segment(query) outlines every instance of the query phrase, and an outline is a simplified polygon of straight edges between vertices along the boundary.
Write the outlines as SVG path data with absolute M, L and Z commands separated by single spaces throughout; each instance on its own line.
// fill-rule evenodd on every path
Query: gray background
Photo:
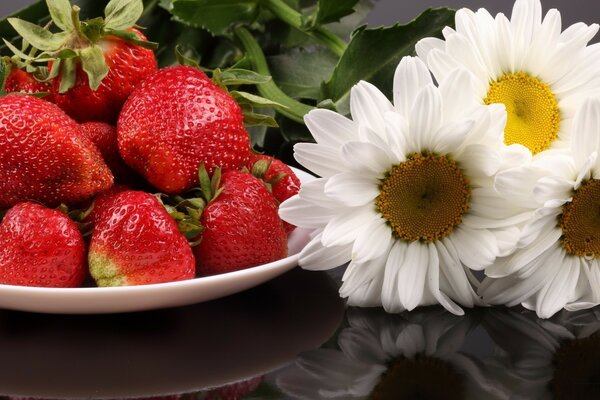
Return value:
M 369 19 L 369 26 L 388 25 L 397 22 L 406 22 L 410 20 L 427 7 L 448 6 L 454 8 L 467 7 L 474 9 L 485 6 L 492 14 L 503 12 L 509 15 L 514 1 L 508 0 L 428 0 L 424 1 L 404 0 L 376 0 L 376 6 Z M 563 27 L 578 21 L 589 23 L 600 21 L 600 2 L 595 0 L 546 0 L 542 2 L 545 11 L 550 8 L 556 8 L 560 10 L 562 15 Z M 25 6 L 34 2 L 34 0 L 0 0 L 0 16 L 5 16 Z

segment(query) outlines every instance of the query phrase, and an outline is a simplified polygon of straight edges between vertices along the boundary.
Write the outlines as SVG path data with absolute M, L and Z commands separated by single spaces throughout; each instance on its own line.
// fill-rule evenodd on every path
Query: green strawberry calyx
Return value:
M 135 32 L 130 30 L 143 13 L 143 0 L 111 0 L 104 9 L 105 16 L 83 21 L 80 20 L 80 8 L 75 5 L 71 6 L 69 0 L 46 0 L 52 22 L 61 31 L 55 32 L 51 31 L 49 26 L 42 27 L 18 18 L 10 18 L 7 20 L 28 45 L 40 53 L 31 55 L 4 39 L 5 43 L 15 55 L 26 62 L 53 63 L 45 79 L 49 80 L 60 75 L 61 81 L 59 92 L 64 93 L 74 86 L 76 79 L 76 73 L 78 62 L 87 75 L 91 89 L 96 90 L 108 72 L 108 66 L 105 59 L 101 41 L 104 37 L 115 36 L 144 47 L 155 48 L 157 44 L 142 40 Z
M 221 194 L 223 190 L 221 186 L 221 168 L 216 168 L 210 177 L 204 164 L 202 163 L 199 168 L 199 187 L 193 188 L 181 195 L 170 196 L 160 193 L 155 195 L 163 205 L 172 218 L 177 222 L 179 229 L 188 240 L 191 246 L 197 246 L 200 242 L 201 238 L 201 234 L 204 228 L 201 223 L 201 218 L 204 208 Z

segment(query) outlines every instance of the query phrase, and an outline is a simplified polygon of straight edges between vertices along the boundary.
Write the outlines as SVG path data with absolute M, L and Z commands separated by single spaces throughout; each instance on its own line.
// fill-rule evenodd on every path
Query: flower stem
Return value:
M 332 32 L 320 25 L 318 25 L 311 29 L 307 29 L 303 24 L 303 18 L 301 14 L 288 5 L 282 0 L 263 0 L 263 5 L 276 15 L 278 17 L 289 25 L 297 29 L 318 40 L 326 46 L 339 57 L 345 52 L 347 45 L 343 40 Z
M 302 124 L 304 115 L 313 109 L 313 108 L 290 97 L 286 94 L 271 80 L 265 83 L 261 83 L 256 85 L 260 95 L 284 106 L 286 108 L 278 108 L 278 112 L 290 119 Z M 240 26 L 235 29 L 235 33 L 243 48 L 251 64 L 254 71 L 260 74 L 270 76 L 269 68 L 264 54 L 259 44 L 249 31 L 245 28 Z

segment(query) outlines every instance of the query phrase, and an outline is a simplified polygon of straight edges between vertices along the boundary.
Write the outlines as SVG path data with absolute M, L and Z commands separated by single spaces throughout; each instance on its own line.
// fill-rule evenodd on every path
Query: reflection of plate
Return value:
M 250 288 L 267 281 L 291 269 L 297 265 L 298 258 L 297 254 L 309 240 L 309 232 L 297 228 L 290 236 L 288 242 L 289 256 L 281 260 L 235 272 L 183 281 L 137 286 L 101 288 L 46 288 L 4 285 L 0 285 L 0 308 L 47 313 L 110 313 L 145 310 L 193 304 L 226 296 Z M 304 182 L 314 179 L 311 175 L 295 169 L 295 173 Z
M 0 398 L 12 397 L 49 399 L 68 398 L 146 398 L 191 392 L 265 374 L 294 360 L 299 353 L 317 348 L 331 336 L 339 324 L 344 312 L 344 302 L 339 298 L 336 283 L 324 273 L 311 272 L 296 268 L 286 274 L 247 291 L 213 301 L 176 308 L 133 313 L 98 315 L 61 315 L 25 313 L 5 310 L 0 312 L 0 353 L 2 357 L 0 368 Z

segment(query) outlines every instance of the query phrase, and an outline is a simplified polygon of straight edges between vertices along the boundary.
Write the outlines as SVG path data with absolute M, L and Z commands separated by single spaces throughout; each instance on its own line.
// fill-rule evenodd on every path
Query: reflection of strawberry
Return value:
M 95 146 L 79 132 L 79 125 L 53 104 L 27 95 L 10 94 L 0 99 L 0 208 L 5 208 L 24 200 L 37 200 L 52 206 L 62 203 L 76 203 L 91 198 L 97 193 L 107 189 L 113 184 L 113 178 Z
M 221 192 L 205 206 L 200 219 L 203 228 L 200 244 L 194 248 L 198 271 L 202 275 L 209 275 L 233 271 L 274 261 L 283 258 L 287 255 L 287 236 L 277 212 L 278 208 L 271 193 L 259 179 L 248 173 L 240 171 L 230 170 L 223 172 L 220 183 Z
M 8 211 L 0 225 L 0 283 L 15 285 L 51 287 L 75 287 L 80 286 L 85 276 L 85 247 L 83 238 L 74 222 L 61 212 L 46 208 L 36 203 L 26 202 L 17 204 Z
M 156 197 L 145 192 L 125 190 L 116 192 L 95 205 L 99 207 L 94 212 L 94 228 L 90 244 L 88 260 L 91 275 L 99 286 L 117 286 L 150 284 L 189 279 L 195 277 L 195 266 L 193 254 L 187 240 L 179 231 L 177 225 Z
M 301 183 L 299 179 L 290 167 L 281 161 L 268 155 L 256 154 L 252 154 L 249 162 L 248 169 L 256 176 L 262 179 L 271 189 L 272 193 L 276 200 L 280 203 L 297 194 L 299 191 Z M 296 227 L 284 221 L 284 226 L 288 235 Z
M 237 382 L 226 385 L 210 390 L 206 395 L 205 400 L 240 400 L 258 388 L 264 378 L 260 376 Z
M 161 70 L 138 86 L 125 103 L 117 124 L 119 149 L 125 162 L 161 191 L 171 194 L 179 193 L 198 185 L 198 167 L 202 162 L 210 173 L 217 167 L 224 169 L 237 169 L 245 165 L 249 157 L 249 138 L 243 124 L 243 117 L 239 106 L 229 94 L 211 82 L 201 70 L 187 66 L 177 66 Z

